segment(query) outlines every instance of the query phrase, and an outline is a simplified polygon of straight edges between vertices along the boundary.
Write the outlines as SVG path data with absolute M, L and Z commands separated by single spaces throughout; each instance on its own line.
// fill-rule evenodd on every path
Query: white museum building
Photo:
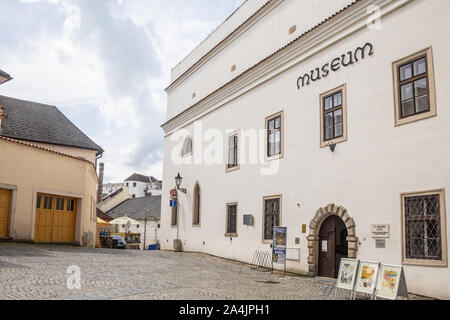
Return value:
M 298 274 L 336 278 L 341 257 L 348 257 L 404 266 L 409 292 L 450 300 L 450 272 L 448 265 L 447 227 L 450 186 L 450 60 L 450 23 L 450 0 L 248 0 L 173 69 L 168 89 L 167 121 L 163 125 L 165 140 L 161 219 L 161 246 L 163 250 L 174 250 L 174 243 L 181 244 L 183 251 L 199 252 L 250 263 L 256 250 L 270 251 L 274 225 L 287 227 L 287 270 Z M 182 178 L 176 208 L 169 205 L 177 174 Z

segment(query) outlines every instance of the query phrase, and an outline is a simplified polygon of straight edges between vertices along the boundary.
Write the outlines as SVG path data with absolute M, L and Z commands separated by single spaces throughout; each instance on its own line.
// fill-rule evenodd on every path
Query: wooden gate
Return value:
M 0 238 L 4 238 L 8 237 L 8 226 L 10 207 L 10 196 L 11 192 L 8 190 L 0 189 Z
M 37 198 L 35 231 L 34 242 L 55 242 L 59 243 L 70 242 L 74 242 L 75 238 L 76 212 L 76 199 L 52 195 L 38 194 Z

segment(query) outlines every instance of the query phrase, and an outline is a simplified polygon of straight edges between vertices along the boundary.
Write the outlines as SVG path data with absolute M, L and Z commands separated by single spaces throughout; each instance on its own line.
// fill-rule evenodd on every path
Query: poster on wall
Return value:
M 377 285 L 377 292 L 376 296 L 382 298 L 393 300 L 396 300 L 398 296 L 408 297 L 408 294 L 406 284 L 406 280 L 404 275 L 404 271 L 402 266 L 392 265 L 388 265 L 382 264 L 380 268 L 380 273 Z
M 273 262 L 279 264 L 285 264 L 286 260 L 286 252 L 287 232 L 287 228 L 285 227 L 274 227 L 273 238 Z
M 340 265 L 337 283 L 336 287 L 342 289 L 349 290 L 353 290 L 357 275 L 358 270 L 359 260 L 349 259 L 341 259 L 341 263 Z
M 379 262 L 360 261 L 358 273 L 356 281 L 355 291 L 362 293 L 370 294 L 374 294 L 376 288 L 379 271 Z

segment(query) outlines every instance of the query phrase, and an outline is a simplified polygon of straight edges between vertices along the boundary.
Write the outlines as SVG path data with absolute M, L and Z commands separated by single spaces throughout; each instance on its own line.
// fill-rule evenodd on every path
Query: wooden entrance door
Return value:
M 8 237 L 8 226 L 10 207 L 10 193 L 12 193 L 8 190 L 0 189 L 0 238 L 4 238 Z
M 337 278 L 341 259 L 348 257 L 347 229 L 343 221 L 338 216 L 331 216 L 322 223 L 319 235 L 319 276 L 331 278 Z
M 335 252 L 336 230 L 336 216 L 331 216 L 324 221 L 322 225 L 320 230 L 319 241 L 319 275 L 324 277 L 333 278 L 335 277 Z
M 37 198 L 36 211 L 35 236 L 33 241 L 37 242 L 56 242 L 61 243 L 74 241 L 76 218 L 76 199 L 49 195 L 38 194 Z

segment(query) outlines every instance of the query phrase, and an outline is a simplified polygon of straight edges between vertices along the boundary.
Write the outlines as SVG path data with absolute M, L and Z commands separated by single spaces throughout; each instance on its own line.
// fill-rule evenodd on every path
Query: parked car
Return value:
M 125 240 L 124 240 L 122 236 L 115 235 L 111 235 L 111 240 L 112 238 L 113 242 L 112 248 L 115 249 L 126 249 L 127 245 Z

